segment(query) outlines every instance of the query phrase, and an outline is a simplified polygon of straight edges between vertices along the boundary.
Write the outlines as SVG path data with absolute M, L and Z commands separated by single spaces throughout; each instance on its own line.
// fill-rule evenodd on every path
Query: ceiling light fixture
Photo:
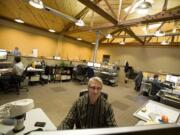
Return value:
M 118 44 L 123 45 L 126 43 L 123 41 L 122 41 Z
M 158 37 L 165 36 L 165 32 L 164 32 L 160 30 L 157 31 L 153 34 Z
M 160 43 L 163 45 L 168 45 L 169 43 L 169 42 L 164 40 Z
M 93 42 L 92 44 L 95 45 L 97 43 Z
M 152 4 L 149 2 L 145 0 L 139 4 L 136 10 L 138 14 L 147 14 L 148 13 L 150 8 L 152 8 Z
M 81 41 L 82 40 L 79 36 L 77 39 L 77 40 Z
M 80 19 L 75 22 L 76 25 L 81 27 L 84 26 L 85 26 L 85 24 L 83 20 Z
M 24 21 L 20 19 L 14 19 L 15 22 L 20 23 L 24 23 Z
M 139 6 L 141 9 L 141 6 L 144 7 L 144 3 L 143 5 L 144 1 L 150 3 L 151 5 L 151 7 L 154 2 L 154 0 L 145 0 L 147 1 L 143 0 L 137 0 L 137 2 L 133 5 L 135 6 L 131 7 L 132 5 L 129 6 L 124 9 L 127 14 L 129 12 L 130 14 L 135 12 L 138 8 Z M 140 12 L 140 14 L 144 14 L 148 11 L 146 9 L 146 12 Z M 146 5 L 146 4 L 145 3 L 145 5 Z M 129 10 L 130 10 L 131 11 L 129 11 Z M 139 12 L 138 11 L 138 13 L 139 13 Z
M 53 29 L 49 29 L 49 32 L 55 33 L 56 31 Z
M 59 11 L 47 6 L 44 4 L 43 3 L 41 0 L 29 0 L 29 4 L 34 7 L 39 9 L 43 9 L 47 11 L 52 13 L 61 17 L 63 17 L 73 22 L 78 26 L 83 27 L 81 26 L 85 26 L 85 22 L 84 24 L 83 20 L 79 19 L 79 20 L 73 17 L 63 13 Z
M 172 33 L 176 33 L 176 28 L 174 28 L 172 32 Z
M 111 39 L 112 37 L 112 35 L 110 33 L 106 35 L 107 40 L 108 39 Z
M 29 4 L 34 7 L 39 9 L 43 9 L 44 7 L 43 2 L 40 0 L 29 0 Z

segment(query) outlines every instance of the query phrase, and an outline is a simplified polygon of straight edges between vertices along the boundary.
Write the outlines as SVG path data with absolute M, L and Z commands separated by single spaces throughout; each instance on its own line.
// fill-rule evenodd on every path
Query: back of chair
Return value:
M 23 72 L 22 76 L 21 77 L 21 81 L 22 81 L 26 78 L 27 74 L 27 69 L 31 66 L 29 65 L 28 64 Z
M 80 97 L 88 93 L 88 90 L 86 89 L 84 90 L 83 90 L 79 93 L 79 97 Z M 108 97 L 108 94 L 104 92 L 101 92 L 101 94 L 107 101 Z
M 152 87 L 151 83 L 141 82 L 140 94 L 143 94 L 145 92 L 149 93 L 151 91 Z

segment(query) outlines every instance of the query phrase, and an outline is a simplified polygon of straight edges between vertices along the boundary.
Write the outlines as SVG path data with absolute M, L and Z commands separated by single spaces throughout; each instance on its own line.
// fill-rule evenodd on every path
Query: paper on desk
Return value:
M 175 123 L 177 120 L 180 113 L 179 111 L 174 109 L 174 110 L 170 108 L 166 107 L 166 105 L 162 105 L 162 104 L 151 101 L 148 102 L 148 103 L 137 112 L 136 111 L 136 115 L 141 117 L 142 118 L 144 119 L 142 120 L 148 121 L 152 119 L 149 116 L 150 113 L 153 113 L 159 117 L 160 116 L 164 115 L 168 116 L 169 120 L 169 123 Z M 146 111 L 142 111 L 145 107 L 146 109 Z

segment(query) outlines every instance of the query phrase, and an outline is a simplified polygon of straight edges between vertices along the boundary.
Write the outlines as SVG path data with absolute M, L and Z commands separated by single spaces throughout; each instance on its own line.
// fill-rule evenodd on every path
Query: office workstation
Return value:
M 159 134 L 166 135 L 180 132 L 180 57 L 180 48 L 179 35 L 180 25 L 179 21 L 180 17 L 179 12 L 180 0 L 72 0 L 7 0 L 0 2 L 0 113 L 0 135 L 21 134 L 101 134 Z M 69 128 L 73 130 L 65 130 Z

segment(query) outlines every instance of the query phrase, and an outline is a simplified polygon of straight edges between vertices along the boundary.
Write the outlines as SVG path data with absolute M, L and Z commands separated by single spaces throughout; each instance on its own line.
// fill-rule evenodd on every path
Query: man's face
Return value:
M 96 101 L 99 96 L 102 88 L 101 84 L 97 81 L 93 80 L 88 87 L 89 94 L 90 100 L 91 98 L 94 102 L 95 99 Z

